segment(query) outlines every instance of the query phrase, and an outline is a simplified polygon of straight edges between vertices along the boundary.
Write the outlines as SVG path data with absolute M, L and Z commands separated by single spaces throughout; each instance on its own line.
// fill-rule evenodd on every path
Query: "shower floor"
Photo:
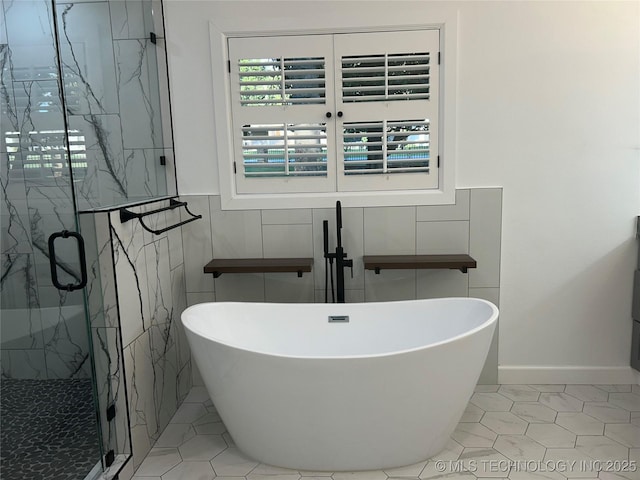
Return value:
M 28 479 L 49 480 L 82 480 L 100 459 L 96 426 L 96 416 L 92 394 L 91 381 L 87 379 L 29 380 L 1 379 L 0 384 L 0 409 L 1 413 L 0 428 L 0 472 L 3 480 L 24 480 Z

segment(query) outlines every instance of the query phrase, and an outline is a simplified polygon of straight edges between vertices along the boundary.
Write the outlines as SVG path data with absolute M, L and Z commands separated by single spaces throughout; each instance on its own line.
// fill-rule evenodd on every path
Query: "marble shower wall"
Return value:
M 179 318 L 186 305 L 182 236 L 179 228 L 156 236 L 146 231 L 136 218 L 124 223 L 120 222 L 119 210 L 99 211 L 81 214 L 83 232 L 93 231 L 90 258 L 88 295 L 96 362 L 97 378 L 105 380 L 98 386 L 101 413 L 109 406 L 116 405 L 116 419 L 109 423 L 103 418 L 103 441 L 118 454 L 133 453 L 133 464 L 136 468 L 153 445 L 192 385 L 190 352 Z M 145 217 L 143 221 L 151 228 L 159 229 L 179 222 L 180 214 L 176 209 Z M 169 205 L 167 200 L 129 208 L 133 212 L 151 211 Z
M 175 175 L 168 98 L 162 5 L 159 0 L 123 0 L 79 2 L 58 1 L 53 8 L 51 0 L 1 0 L 0 5 L 0 231 L 2 271 L 0 289 L 3 312 L 2 331 L 2 376 L 17 378 L 65 378 L 89 375 L 90 367 L 86 326 L 76 311 L 83 301 L 81 293 L 63 294 L 53 287 L 50 278 L 47 239 L 51 233 L 63 230 L 77 231 L 75 212 L 175 193 Z M 80 277 L 74 241 L 56 243 L 62 283 L 76 283 Z M 62 72 L 58 68 L 54 21 L 58 23 L 59 54 Z M 64 85 L 64 105 L 59 86 L 60 77 Z M 67 158 L 69 152 L 73 174 L 71 179 Z M 152 44 L 150 32 L 156 33 L 157 42 Z M 68 122 L 68 137 L 65 133 L 65 115 Z M 160 156 L 165 158 L 166 165 L 160 165 Z
M 405 300 L 454 296 L 485 298 L 499 305 L 502 202 L 502 189 L 498 188 L 457 189 L 455 205 L 386 207 L 343 208 L 343 243 L 345 250 L 354 261 L 353 276 L 345 272 L 346 302 Z M 187 304 L 213 301 L 324 302 L 324 274 L 322 222 L 329 219 L 330 249 L 335 248 L 335 209 L 245 210 L 221 211 L 219 196 L 182 196 L 196 212 L 204 214 L 203 220 L 183 227 L 186 272 Z M 364 269 L 362 256 L 370 255 L 455 254 L 466 253 L 476 259 L 478 267 L 466 274 L 456 270 L 384 270 L 379 274 Z M 296 273 L 224 274 L 215 280 L 212 275 L 203 273 L 203 267 L 213 258 L 266 258 L 271 257 L 313 257 L 313 271 L 298 278 Z M 497 379 L 497 330 L 481 379 L 481 383 L 495 383 Z M 201 382 L 196 373 L 194 382 Z
M 169 118 L 164 32 L 161 1 L 155 0 L 120 0 L 81 2 L 69 2 L 62 0 L 57 3 L 63 76 L 74 162 L 74 175 L 79 206 L 81 210 L 144 200 L 168 194 L 175 194 L 175 180 L 171 128 Z M 151 41 L 151 31 L 156 35 L 156 44 Z M 161 165 L 161 157 L 165 158 L 166 165 Z
M 2 376 L 14 378 L 81 378 L 90 375 L 89 348 L 82 308 L 82 292 L 59 292 L 51 283 L 47 239 L 52 232 L 75 229 L 75 214 L 70 177 L 64 163 L 64 114 L 57 79 L 57 64 L 52 21 L 53 15 L 51 2 L 3 1 L 0 5 L 0 251 L 2 262 L 0 289 L 2 309 L 1 335 L 2 339 Z M 60 280 L 64 283 L 77 283 L 80 277 L 75 244 L 71 241 L 56 243 Z

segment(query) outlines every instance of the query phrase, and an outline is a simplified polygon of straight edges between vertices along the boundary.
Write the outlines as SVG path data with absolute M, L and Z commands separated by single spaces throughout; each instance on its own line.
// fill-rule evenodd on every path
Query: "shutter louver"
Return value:
M 430 65 L 430 56 L 428 52 L 422 53 L 410 53 L 367 55 L 351 55 L 342 57 L 342 99 L 343 103 L 358 102 L 373 102 L 380 101 L 429 99 Z
M 240 95 L 240 105 L 245 106 L 257 106 L 262 107 L 271 105 L 275 106 L 294 105 L 325 104 L 325 61 L 323 57 L 307 58 L 239 59 L 237 65 L 239 77 Z
M 345 175 L 370 174 L 382 174 L 416 172 L 429 172 L 430 146 L 429 120 L 404 120 L 402 121 L 345 122 L 343 130 L 344 160 Z
M 242 146 L 244 177 L 319 176 L 327 176 L 327 159 L 326 124 L 304 125 L 270 124 L 272 125 L 251 125 L 242 127 Z

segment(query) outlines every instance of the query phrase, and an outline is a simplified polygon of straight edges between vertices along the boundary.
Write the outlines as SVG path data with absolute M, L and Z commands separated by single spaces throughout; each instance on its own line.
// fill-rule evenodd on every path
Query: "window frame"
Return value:
M 332 208 L 339 199 L 345 207 L 454 204 L 455 200 L 456 142 L 456 76 L 457 56 L 456 51 L 457 17 L 450 14 L 434 23 L 413 25 L 303 30 L 255 30 L 250 28 L 240 31 L 227 31 L 210 21 L 210 32 L 216 151 L 219 188 L 222 208 L 226 210 L 243 209 L 308 208 Z M 438 29 L 441 58 L 439 72 L 439 88 L 438 153 L 441 161 L 438 170 L 438 188 L 419 190 L 384 190 L 287 193 L 237 193 L 234 168 L 234 144 L 231 118 L 232 114 L 230 89 L 229 60 L 226 39 L 236 37 L 258 37 L 296 35 L 325 35 L 359 33 L 392 32 L 423 29 Z

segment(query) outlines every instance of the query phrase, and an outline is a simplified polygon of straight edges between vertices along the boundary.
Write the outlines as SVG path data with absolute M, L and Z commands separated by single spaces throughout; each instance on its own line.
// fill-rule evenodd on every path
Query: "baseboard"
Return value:
M 498 384 L 631 384 L 638 383 L 638 373 L 629 366 L 625 367 L 617 367 L 547 366 L 498 366 Z

